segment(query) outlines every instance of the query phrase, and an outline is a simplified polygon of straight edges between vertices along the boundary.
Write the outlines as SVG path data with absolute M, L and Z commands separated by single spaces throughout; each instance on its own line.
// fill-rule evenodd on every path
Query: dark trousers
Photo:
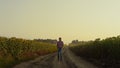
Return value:
M 58 48 L 58 61 L 62 61 L 62 48 Z

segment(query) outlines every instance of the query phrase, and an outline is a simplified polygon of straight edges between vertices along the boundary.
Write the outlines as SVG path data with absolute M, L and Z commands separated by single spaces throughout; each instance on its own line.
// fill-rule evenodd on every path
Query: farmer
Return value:
M 58 55 L 58 61 L 62 61 L 62 49 L 64 44 L 61 37 L 59 37 L 59 41 L 57 43 Z

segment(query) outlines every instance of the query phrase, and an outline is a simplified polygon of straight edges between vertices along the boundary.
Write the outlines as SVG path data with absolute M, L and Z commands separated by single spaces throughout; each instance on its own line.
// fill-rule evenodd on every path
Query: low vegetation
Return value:
M 86 42 L 84 41 L 73 44 L 71 42 L 71 46 L 70 48 L 75 54 L 84 58 L 88 60 L 93 62 L 94 63 L 103 67 L 104 68 L 120 68 L 120 36 L 116 36 L 118 37 L 111 37 L 104 39 L 100 40 L 100 38 L 97 39 L 93 41 L 86 41 Z
M 36 57 L 47 54 L 55 52 L 57 50 L 55 44 L 48 43 L 44 42 L 40 42 L 33 40 L 27 40 L 19 38 L 11 37 L 13 38 L 0 37 L 0 68 L 9 68 L 16 64 L 21 62 L 24 61 L 36 58 Z

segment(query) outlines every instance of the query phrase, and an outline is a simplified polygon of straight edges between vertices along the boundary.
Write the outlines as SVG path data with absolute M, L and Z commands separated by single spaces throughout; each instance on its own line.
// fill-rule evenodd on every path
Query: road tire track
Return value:
M 65 47 L 63 50 L 62 54 L 63 56 L 62 57 L 63 59 L 60 63 L 57 58 L 57 53 L 51 54 L 45 56 L 41 56 L 37 58 L 35 60 L 27 61 L 29 62 L 24 62 L 18 65 L 17 65 L 14 67 L 12 68 L 98 68 L 98 67 L 94 65 L 89 62 L 86 61 L 81 58 L 76 56 L 70 51 L 68 47 Z

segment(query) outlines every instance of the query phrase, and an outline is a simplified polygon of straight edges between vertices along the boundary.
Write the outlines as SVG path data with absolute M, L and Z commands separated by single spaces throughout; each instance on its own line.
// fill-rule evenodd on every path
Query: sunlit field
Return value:
M 32 40 L 27 40 L 19 38 L 15 38 L 15 37 L 12 38 L 0 37 L 0 68 L 9 68 L 16 64 L 21 63 L 19 62 L 25 61 L 36 58 L 36 57 L 44 55 L 51 53 L 52 53 L 56 52 L 56 48 L 55 44 L 47 43 L 43 42 L 39 42 Z

